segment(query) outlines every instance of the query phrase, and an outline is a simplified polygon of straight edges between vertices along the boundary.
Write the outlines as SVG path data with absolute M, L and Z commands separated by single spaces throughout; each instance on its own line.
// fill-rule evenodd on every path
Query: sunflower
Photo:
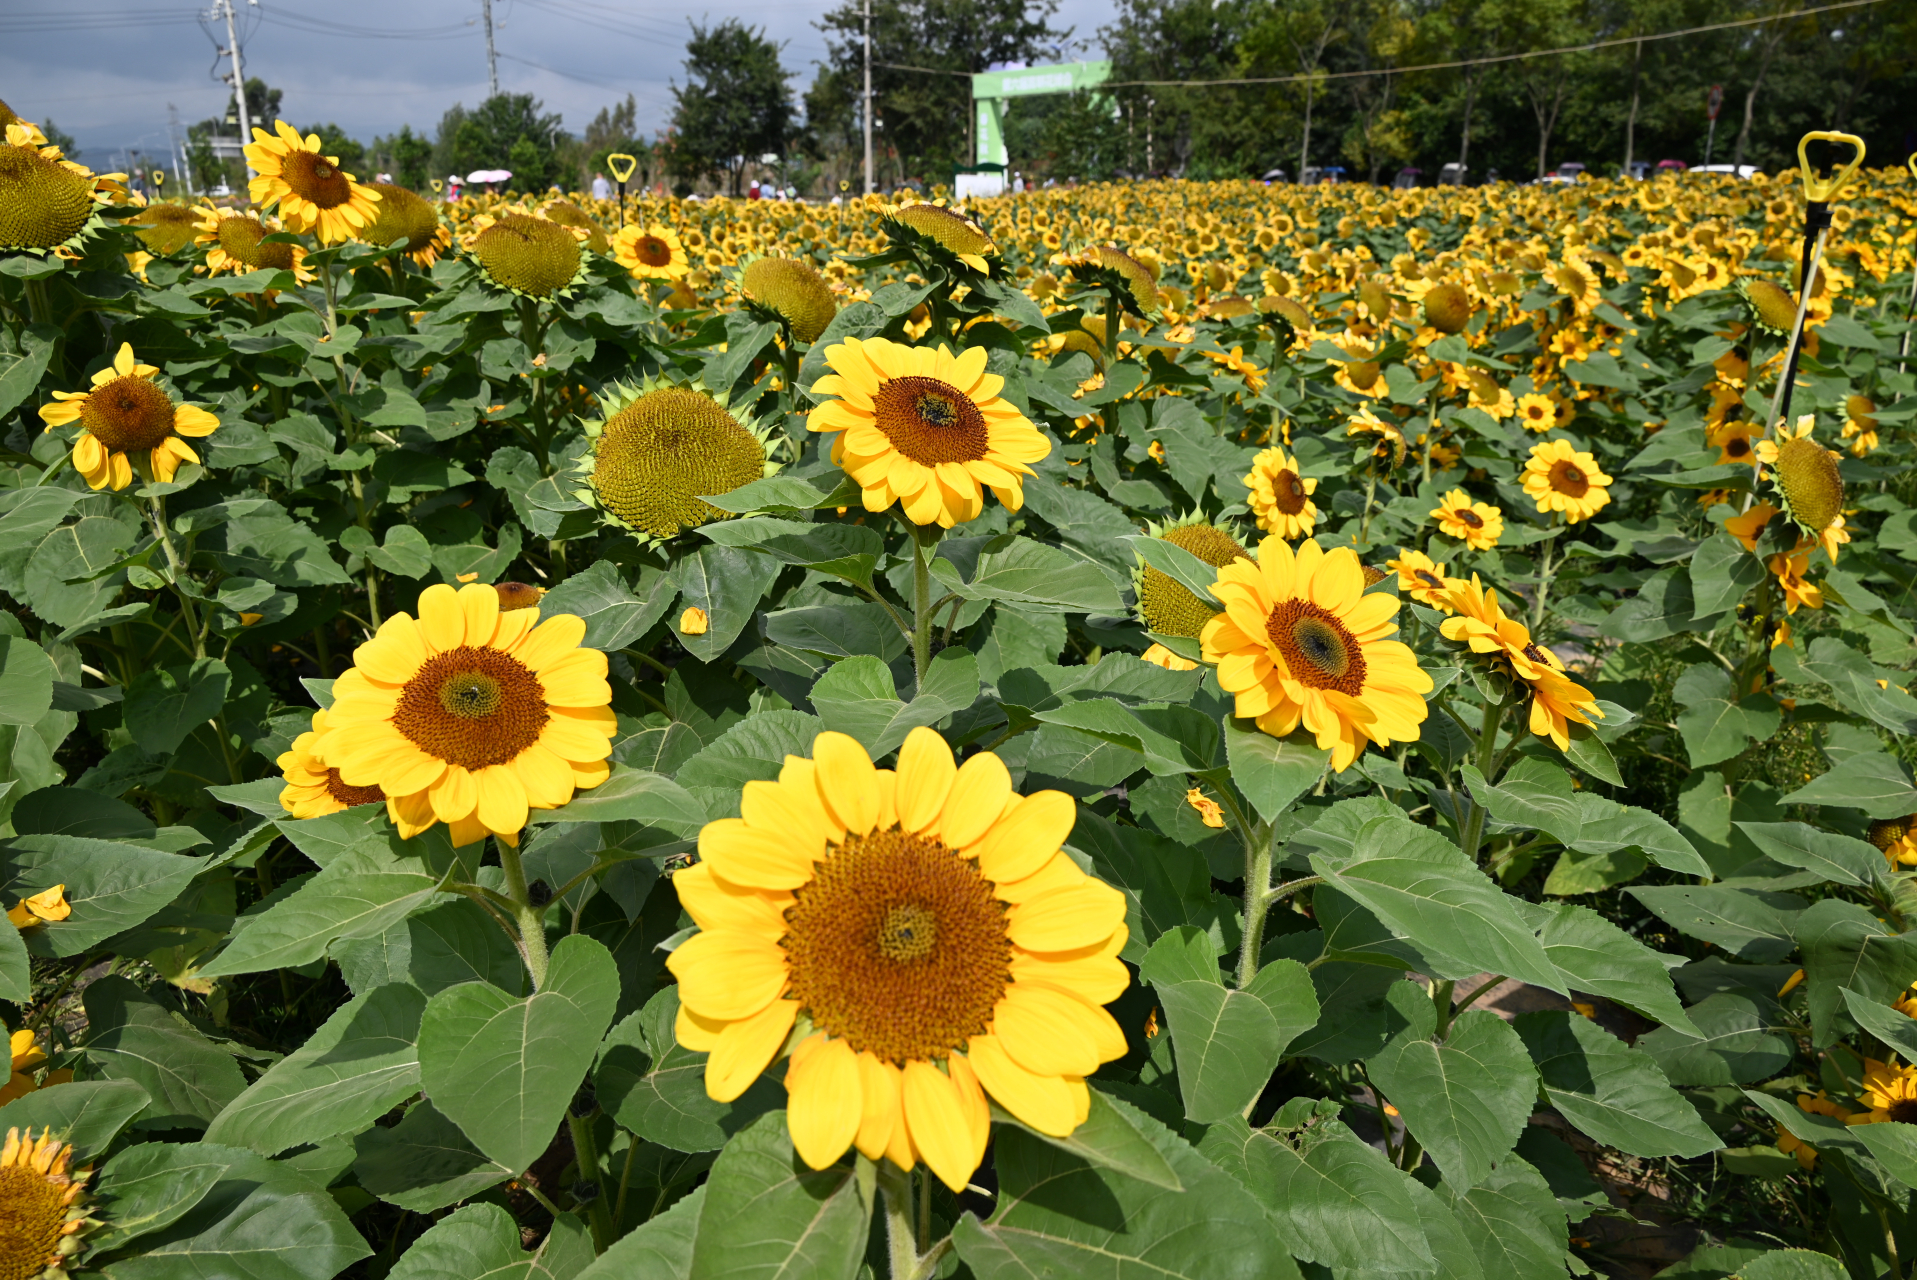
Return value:
M 1807 414 L 1798 418 L 1795 428 L 1779 426 L 1775 440 L 1760 441 L 1755 448 L 1759 459 L 1772 468 L 1772 478 L 1786 514 L 1805 532 L 1819 538 L 1836 522 L 1841 522 L 1844 486 L 1838 465 L 1838 454 L 1821 446 L 1812 437 L 1816 417 Z
M 775 315 L 790 327 L 792 338 L 807 344 L 816 341 L 833 319 L 838 307 L 829 286 L 818 272 L 806 262 L 788 258 L 760 257 L 748 263 L 740 277 L 741 290 L 745 297 Z
M 1132 575 L 1141 619 L 1152 634 L 1195 639 L 1218 612 L 1167 575 L 1145 563 L 1141 556 Z M 1230 534 L 1195 514 L 1170 527 L 1148 526 L 1148 534 L 1180 547 L 1214 569 L 1238 559 L 1249 559 L 1244 547 Z
M 1827 1098 L 1821 1089 L 1817 1095 L 1797 1094 L 1796 1106 L 1806 1114 L 1829 1116 L 1847 1124 L 1851 1122 L 1852 1111 Z M 1814 1167 L 1818 1156 L 1816 1148 L 1802 1141 L 1780 1125 L 1776 1132 L 1776 1144 L 1780 1152 L 1794 1156 L 1801 1168 L 1808 1170 Z
M 1517 399 L 1515 408 L 1518 421 L 1527 429 L 1539 433 L 1549 431 L 1557 424 L 1558 406 L 1550 396 L 1534 392 L 1525 394 Z
M 573 287 L 586 279 L 586 257 L 582 249 L 583 229 L 573 228 L 525 213 L 507 213 L 495 219 L 484 215 L 474 221 L 474 231 L 465 246 L 489 282 L 518 296 L 539 300 L 569 296 Z
M 1460 284 L 1446 282 L 1438 284 L 1425 293 L 1422 302 L 1424 320 L 1429 327 L 1443 334 L 1458 334 L 1468 326 L 1473 314 L 1473 305 L 1468 293 Z
M 1790 292 L 1769 280 L 1747 277 L 1738 281 L 1737 288 L 1749 306 L 1751 321 L 1760 329 L 1777 336 L 1787 336 L 1795 330 L 1798 302 Z
M 609 254 L 612 248 L 611 239 L 600 225 L 575 203 L 566 199 L 551 199 L 538 207 L 538 216 L 561 225 L 585 231 L 583 242 L 591 252 Z
M 1490 504 L 1474 502 L 1469 494 L 1460 488 L 1446 493 L 1438 506 L 1429 513 L 1444 534 L 1462 541 L 1472 550 L 1483 551 L 1495 547 L 1501 538 L 1504 522 L 1500 509 Z
M 134 229 L 149 253 L 156 256 L 172 254 L 193 244 L 198 234 L 202 211 L 195 207 L 174 203 L 153 203 L 125 223 Z
M 392 184 L 376 182 L 369 185 L 381 197 L 373 218 L 359 233 L 359 238 L 370 244 L 383 247 L 403 239 L 403 251 L 421 268 L 430 268 L 452 245 L 452 236 L 433 204 L 406 188 Z
M 0 143 L 0 251 L 19 250 L 43 253 L 75 250 L 101 223 L 96 209 L 108 192 L 90 169 L 63 158 L 59 148 L 48 145 L 45 136 L 35 125 L 17 121 L 6 123 L 4 143 Z
M 1588 519 L 1610 502 L 1608 487 L 1613 480 L 1599 470 L 1591 453 L 1576 450 L 1568 440 L 1559 439 L 1541 443 L 1533 447 L 1522 478 L 1523 488 L 1535 501 L 1540 512 L 1560 512 L 1569 524 Z
M 329 767 L 315 752 L 315 745 L 326 730 L 326 710 L 314 711 L 310 730 L 299 735 L 276 762 L 286 783 L 280 794 L 280 804 L 296 818 L 313 818 L 369 803 L 384 803 L 386 796 L 379 786 L 352 787 L 343 782 L 338 769 Z
M 1250 491 L 1249 505 L 1261 530 L 1288 539 L 1309 537 L 1320 514 L 1310 499 L 1318 486 L 1318 480 L 1301 477 L 1297 458 L 1288 456 L 1280 446 L 1262 450 L 1254 459 L 1251 471 L 1241 480 Z
M 1784 594 L 1787 615 L 1794 614 L 1801 606 L 1821 611 L 1824 602 L 1821 588 L 1805 579 L 1808 568 L 1808 551 L 1798 551 L 1790 553 L 1779 553 L 1768 557 L 1767 566 Z
M 613 237 L 613 257 L 636 278 L 676 280 L 686 275 L 691 268 L 686 250 L 679 237 L 667 226 L 655 223 L 644 228 L 634 223 L 621 228 Z
M 1768 502 L 1758 502 L 1746 512 L 1723 521 L 1723 529 L 1738 539 L 1748 552 L 1756 552 L 1757 543 L 1770 519 L 1778 514 L 1778 509 Z
M 1035 475 L 1030 466 L 1051 453 L 1051 443 L 1001 394 L 1004 378 L 985 371 L 987 350 L 974 346 L 955 356 L 946 348 L 912 348 L 881 338 L 848 338 L 827 348 L 823 358 L 833 372 L 817 380 L 810 394 L 840 397 L 820 404 L 807 417 L 810 432 L 838 432 L 830 455 L 861 487 L 865 510 L 882 513 L 898 501 L 907 519 L 918 525 L 952 526 L 975 518 L 982 512 L 984 487 L 989 487 L 1003 505 L 1014 512 L 1023 506 L 1022 477 Z
M 8 920 L 16 929 L 25 930 L 49 922 L 57 922 L 69 919 L 71 908 L 64 896 L 65 884 L 57 884 L 48 889 L 22 897 L 6 914 Z
M 1865 1058 L 1863 1089 L 1858 1098 L 1865 1110 L 1846 1118 L 1845 1124 L 1856 1125 L 1888 1122 L 1917 1123 L 1917 1067 L 1900 1066 Z
M 706 1054 L 706 1091 L 718 1102 L 736 1099 L 789 1044 L 787 1122 L 796 1152 L 813 1169 L 830 1166 L 850 1148 L 909 1170 L 921 1161 L 954 1192 L 967 1186 L 987 1147 L 990 1099 L 1041 1133 L 1068 1136 L 1089 1114 L 1085 1077 L 1126 1051 L 1125 1035 L 1103 1007 L 1124 992 L 1129 978 L 1117 955 L 1127 939 L 1124 895 L 1082 872 L 1061 846 L 1072 830 L 1077 805 L 1061 791 L 1017 797 L 1005 765 L 990 751 L 973 754 L 961 768 L 938 733 L 921 726 L 900 747 L 896 771 L 877 769 L 857 740 L 833 731 L 816 736 L 810 759 L 787 755 L 778 780 L 745 783 L 740 818 L 710 821 L 699 834 L 700 863 L 672 877 L 682 905 L 700 931 L 672 952 L 666 963 L 679 982 L 678 1042 Z
M 18 1128 L 10 1128 L 0 1155 L 0 1275 L 7 1280 L 55 1280 L 66 1275 L 68 1261 L 84 1247 L 83 1234 L 99 1224 L 88 1216 L 88 1208 L 82 1197 L 90 1169 L 69 1172 L 72 1146 L 52 1138 L 48 1129 L 36 1141 L 29 1130 L 23 1138 Z
M 1400 593 L 1428 606 L 1449 613 L 1453 611 L 1449 596 L 1453 581 L 1446 577 L 1446 565 L 1435 562 L 1423 552 L 1401 548 L 1398 560 L 1387 561 L 1387 567 L 1397 573 Z
M 1739 418 L 1727 420 L 1707 434 L 1707 442 L 1720 450 L 1719 464 L 1733 464 L 1752 465 L 1756 458 L 1757 449 L 1754 439 L 1757 429 L 1753 423 Z
M 1345 359 L 1329 358 L 1328 362 L 1336 367 L 1334 381 L 1339 387 L 1361 397 L 1372 398 L 1385 394 L 1388 389 L 1383 378 L 1381 366 L 1375 357 L 1376 352 L 1363 336 L 1350 329 L 1333 336 L 1332 343 L 1345 354 Z
M 1196 670 L 1199 664 L 1183 657 L 1160 643 L 1153 643 L 1140 657 L 1142 661 L 1173 671 Z
M 1235 696 L 1235 715 L 1255 720 L 1262 731 L 1281 738 L 1302 725 L 1331 756 L 1332 767 L 1342 773 L 1373 740 L 1381 745 L 1416 740 L 1428 709 L 1423 697 L 1434 685 L 1406 644 L 1393 639 L 1399 599 L 1387 593 L 1364 594 L 1364 571 L 1355 552 L 1344 546 L 1326 553 L 1314 539 L 1303 542 L 1295 553 L 1281 537 L 1268 537 L 1259 545 L 1257 562 L 1235 561 L 1221 568 L 1212 589 L 1226 611 L 1206 625 L 1200 640 L 1205 661 L 1216 665 L 1221 687 Z
M 249 182 L 249 198 L 262 210 L 276 206 L 281 217 L 293 231 L 314 233 L 323 245 L 347 241 L 376 220 L 381 194 L 340 169 L 337 157 L 321 155 L 321 139 L 314 133 L 302 139 L 297 130 L 283 120 L 276 122 L 277 137 L 257 127 L 253 129 L 254 142 L 243 149 L 246 159 L 258 174 Z
M 1158 308 L 1160 302 L 1156 273 L 1137 258 L 1111 245 L 1094 245 L 1068 259 L 1068 264 L 1074 268 L 1074 275 L 1116 286 L 1129 300 L 1133 311 L 1140 315 L 1149 315 Z
M 988 258 L 997 256 L 999 251 L 991 236 L 975 222 L 954 210 L 929 202 L 909 202 L 896 206 L 881 206 L 883 226 L 890 238 L 918 245 L 933 246 L 980 273 L 990 272 Z
M 154 383 L 158 368 L 137 363 L 130 343 L 123 343 L 112 364 L 94 374 L 90 392 L 52 392 L 55 402 L 38 410 L 48 430 L 78 421 L 83 428 L 73 447 L 73 464 L 92 489 L 125 489 L 133 480 L 133 464 L 128 455 L 143 454 L 141 472 L 162 483 L 171 483 L 181 462 L 199 463 L 200 458 L 182 437 L 206 437 L 219 427 L 219 420 L 201 408 L 175 404 L 165 390 Z
M 729 409 L 727 400 L 698 385 L 679 385 L 646 379 L 636 387 L 613 383 L 601 391 L 602 418 L 584 423 L 590 446 L 578 465 L 587 485 L 576 496 L 600 509 L 607 521 L 651 540 L 664 540 L 688 528 L 732 517 L 703 499 L 725 494 L 777 471 L 767 458 L 768 429 L 749 417 L 743 422 Z
M 1575 310 L 1580 313 L 1589 313 L 1602 301 L 1597 273 L 1577 255 L 1567 253 L 1557 266 L 1550 269 L 1547 275 L 1549 282 L 1562 295 L 1571 301 Z
M 73 1077 L 72 1070 L 64 1068 L 47 1072 L 42 1081 L 37 1083 L 31 1073 L 47 1060 L 47 1054 L 39 1048 L 34 1032 L 28 1028 L 10 1032 L 10 1078 L 0 1090 L 0 1106 L 43 1088 L 70 1082 Z
M 1867 829 L 1867 841 L 1884 854 L 1891 870 L 1896 870 L 1899 865 L 1917 865 L 1917 814 L 1872 821 Z M 1896 1006 L 1908 1016 L 1917 1016 L 1917 1001 L 1907 993 L 1905 997 Z
M 1469 582 L 1453 581 L 1450 602 L 1457 615 L 1441 623 L 1441 633 L 1446 639 L 1466 644 L 1473 652 L 1489 655 L 1528 685 L 1533 695 L 1528 726 L 1535 735 L 1550 738 L 1561 751 L 1569 748 L 1568 724 L 1591 725 L 1590 715 L 1603 716 L 1593 694 L 1570 679 L 1556 653 L 1535 642 L 1526 627 L 1503 613 L 1495 591 L 1484 589 L 1475 573 Z
M 205 270 L 212 274 L 227 272 L 241 274 L 260 269 L 291 270 L 302 285 L 316 278 L 316 273 L 305 266 L 306 250 L 303 246 L 284 242 L 264 243 L 265 237 L 283 230 L 277 218 L 263 217 L 255 211 L 213 207 L 202 211 L 195 242 L 206 249 Z
M 386 620 L 375 637 L 355 650 L 353 667 L 337 680 L 324 731 L 310 749 L 351 788 L 380 787 L 388 813 L 405 839 L 445 821 L 457 846 L 472 843 L 491 833 L 515 845 L 530 808 L 553 809 L 606 780 L 611 739 L 616 729 L 604 653 L 580 647 L 585 621 L 564 613 L 541 622 L 535 607 L 502 612 L 495 588 L 475 583 L 457 589 L 437 583 L 420 594 L 418 621 L 402 612 Z

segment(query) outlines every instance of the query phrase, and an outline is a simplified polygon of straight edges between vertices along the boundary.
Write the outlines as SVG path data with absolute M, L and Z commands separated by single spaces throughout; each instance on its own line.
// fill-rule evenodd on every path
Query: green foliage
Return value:
M 723 173 L 733 195 L 740 195 L 745 162 L 758 162 L 763 154 L 780 155 L 785 151 L 794 128 L 794 104 L 778 45 L 734 18 L 709 27 L 694 23 L 686 48 L 687 85 L 672 88 L 675 102 L 670 147 L 665 159 L 666 169 L 681 180 Z

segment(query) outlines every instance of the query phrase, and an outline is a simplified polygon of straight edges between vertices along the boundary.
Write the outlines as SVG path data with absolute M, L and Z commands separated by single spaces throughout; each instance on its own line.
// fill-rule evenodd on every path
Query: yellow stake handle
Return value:
M 1804 240 L 1801 252 L 1804 263 L 1799 282 L 1800 308 L 1781 385 L 1781 406 L 1773 404 L 1773 417 L 1779 421 L 1788 416 L 1800 350 L 1804 314 L 1811 284 L 1815 278 L 1815 257 L 1821 250 L 1824 236 L 1830 225 L 1829 203 L 1836 198 L 1856 173 L 1865 156 L 1865 143 L 1855 135 L 1826 131 L 1812 131 L 1801 137 L 1798 151 L 1807 199 Z M 1819 177 L 1813 169 L 1808 156 L 1808 144 L 1815 139 L 1849 145 L 1853 150 L 1852 158 L 1828 179 Z
M 625 225 L 625 199 L 627 182 L 636 168 L 637 158 L 627 153 L 612 153 L 607 156 L 607 166 L 611 169 L 619 187 L 620 219 L 621 230 Z

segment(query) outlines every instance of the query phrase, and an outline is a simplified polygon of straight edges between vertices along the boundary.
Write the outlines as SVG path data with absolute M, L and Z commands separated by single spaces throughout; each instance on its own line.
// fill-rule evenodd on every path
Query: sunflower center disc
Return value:
M 288 154 L 282 166 L 282 178 L 295 194 L 322 209 L 336 208 L 349 202 L 351 198 L 351 184 L 339 169 L 317 153 L 296 149 Z
M 1731 437 L 1726 443 L 1724 447 L 1726 454 L 1734 459 L 1741 459 L 1748 456 L 1752 452 L 1750 442 L 1746 437 L 1740 435 Z
M 126 453 L 149 450 L 157 446 L 172 433 L 175 408 L 166 393 L 145 378 L 128 375 L 116 378 L 89 393 L 82 412 L 82 425 L 111 452 Z
M 1302 479 L 1295 471 L 1287 468 L 1279 471 L 1273 479 L 1274 502 L 1279 511 L 1292 516 L 1300 514 L 1306 505 L 1307 495 Z
M 1890 1118 L 1893 1122 L 1908 1123 L 1917 1122 L 1917 1099 L 1906 1098 L 1895 1101 L 1887 1110 Z
M 61 1228 L 65 1220 L 65 1206 L 61 1203 L 63 1191 L 28 1166 L 10 1165 L 0 1169 L 0 1280 L 24 1280 L 39 1273 L 59 1245 Z
M 354 786 L 344 783 L 339 770 L 330 767 L 326 772 L 325 786 L 329 796 L 350 808 L 369 803 L 382 802 L 387 798 L 379 785 L 365 786 Z
M 265 227 L 253 218 L 242 216 L 220 218 L 217 230 L 220 246 L 225 252 L 245 265 L 255 269 L 271 268 L 279 271 L 293 267 L 293 246 L 287 243 L 261 244 L 262 240 L 267 233 Z
M 541 686 L 533 672 L 514 657 L 491 648 L 462 646 L 428 659 L 402 688 L 392 720 L 401 733 L 432 757 L 472 770 L 509 762 L 537 740 L 549 717 Z
M 656 267 L 669 265 L 671 261 L 671 249 L 662 239 L 652 236 L 642 236 L 635 243 L 635 255 L 645 266 Z
M 820 1028 L 887 1062 L 942 1058 L 985 1029 L 1010 980 L 1006 910 L 976 865 L 943 844 L 894 829 L 850 838 L 831 849 L 785 914 L 788 930 L 779 943 L 788 956 L 792 994 Z
M 1333 614 L 1311 602 L 1295 599 L 1282 602 L 1268 615 L 1267 636 L 1285 660 L 1292 677 L 1312 689 L 1335 689 L 1356 698 L 1362 692 L 1368 667 L 1357 640 Z
M 84 227 L 92 210 L 91 183 L 43 156 L 35 148 L 7 145 L 0 133 L 0 247 L 49 249 L 71 238 Z
M 874 399 L 876 424 L 896 449 L 910 459 L 925 466 L 981 460 L 987 454 L 989 439 L 984 417 L 968 394 L 939 379 L 921 376 L 906 376 L 881 382 Z
M 1550 484 L 1555 491 L 1573 499 L 1583 498 L 1590 490 L 1590 484 L 1584 472 L 1575 462 L 1567 460 L 1559 463 L 1553 467 L 1550 473 Z

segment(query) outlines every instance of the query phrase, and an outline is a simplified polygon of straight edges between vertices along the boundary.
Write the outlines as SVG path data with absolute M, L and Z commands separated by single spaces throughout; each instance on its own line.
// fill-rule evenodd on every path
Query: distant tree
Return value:
M 245 164 L 239 157 L 222 158 L 214 152 L 210 140 L 216 138 L 239 139 L 242 145 L 252 142 L 251 136 L 242 136 L 237 95 L 230 95 L 224 116 L 208 118 L 188 126 L 188 161 L 195 185 L 202 190 L 214 190 L 223 181 L 236 191 L 245 188 Z M 250 77 L 244 82 L 249 124 L 270 133 L 280 117 L 283 90 L 271 87 L 259 77 Z
M 300 131 L 302 136 L 315 135 L 319 136 L 321 153 L 336 158 L 341 168 L 363 182 L 373 180 L 369 169 L 367 148 L 355 139 L 348 137 L 338 125 L 330 123 L 310 125 Z
M 629 93 L 625 100 L 608 108 L 601 108 L 572 150 L 569 176 L 581 190 L 588 188 L 593 173 L 604 173 L 611 179 L 606 159 L 611 153 L 631 154 L 638 161 L 633 181 L 642 187 L 650 180 L 654 159 L 651 146 L 638 137 L 636 118 L 636 99 Z
M 431 175 L 432 142 L 410 130 L 410 125 L 404 125 L 397 134 L 375 138 L 370 148 L 369 168 L 375 172 L 389 172 L 396 184 L 418 191 L 425 191 Z
M 782 154 L 793 137 L 795 108 L 787 73 L 779 61 L 781 47 L 733 18 L 710 28 L 692 22 L 693 35 L 686 47 L 687 85 L 672 87 L 676 103 L 673 121 L 678 140 L 669 162 L 674 174 L 685 177 L 724 173 L 735 196 L 740 192 L 744 165 L 767 153 Z
M 78 159 L 80 152 L 73 137 L 54 124 L 52 120 L 48 119 L 40 123 L 40 127 L 49 144 L 60 148 L 67 159 Z
M 543 113 L 543 104 L 529 94 L 502 94 L 486 99 L 470 111 L 457 103 L 442 119 L 431 159 L 435 172 L 463 175 L 480 168 L 506 168 L 514 172 L 513 187 L 524 191 L 541 192 L 561 177 L 563 151 L 571 139 L 561 127 L 561 115 Z

